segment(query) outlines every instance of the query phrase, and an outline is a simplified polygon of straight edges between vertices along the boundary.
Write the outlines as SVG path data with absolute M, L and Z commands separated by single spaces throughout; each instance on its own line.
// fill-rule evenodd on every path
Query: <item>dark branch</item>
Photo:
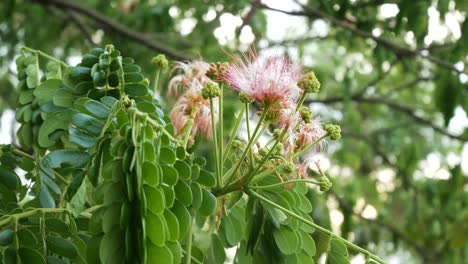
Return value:
M 259 0 L 253 0 L 249 11 L 243 19 L 242 18 L 243 22 L 242 25 L 239 27 L 237 36 L 238 34 L 238 37 L 244 27 L 250 24 L 257 10 L 260 5 L 261 1 Z
M 447 131 L 443 128 L 433 123 L 429 120 L 421 117 L 415 114 L 415 109 L 404 105 L 401 105 L 392 101 L 387 100 L 383 98 L 370 98 L 362 97 L 360 94 L 350 97 L 349 100 L 362 103 L 387 105 L 386 106 L 392 109 L 405 114 L 411 118 L 418 123 L 424 125 L 431 127 L 435 131 L 441 134 L 460 141 L 464 142 L 468 141 L 468 139 L 464 137 L 459 135 L 455 135 Z M 306 103 L 319 103 L 330 104 L 342 102 L 349 98 L 340 97 L 331 97 L 324 99 L 316 99 L 306 100 L 305 104 Z
M 324 19 L 335 25 L 353 33 L 354 34 L 360 37 L 374 40 L 378 44 L 390 50 L 400 57 L 403 56 L 415 56 L 423 58 L 428 60 L 437 65 L 455 72 L 468 74 L 468 71 L 459 70 L 451 63 L 442 60 L 437 58 L 430 55 L 426 55 L 421 51 L 408 48 L 379 37 L 375 36 L 368 32 L 358 29 L 354 24 L 349 21 L 342 21 L 332 16 L 315 9 L 303 6 L 304 10 L 302 11 L 287 11 L 273 8 L 263 4 L 260 7 L 264 9 L 278 12 L 294 16 L 299 16 L 314 17 Z
M 155 51 L 159 52 L 164 53 L 173 58 L 179 60 L 190 60 L 189 57 L 160 43 L 156 43 L 150 40 L 145 33 L 134 31 L 124 25 L 119 23 L 104 15 L 72 1 L 58 0 L 32 0 L 38 3 L 44 5 L 49 5 L 54 6 L 60 9 L 67 10 L 71 10 L 75 12 L 85 16 L 93 20 L 103 26 L 116 33 L 120 34 L 149 48 Z
M 85 23 L 82 21 L 81 20 L 76 13 L 70 10 L 66 9 L 65 11 L 68 15 L 69 17 L 86 38 L 90 45 L 96 45 L 99 43 L 95 43 L 92 38 L 92 33 Z

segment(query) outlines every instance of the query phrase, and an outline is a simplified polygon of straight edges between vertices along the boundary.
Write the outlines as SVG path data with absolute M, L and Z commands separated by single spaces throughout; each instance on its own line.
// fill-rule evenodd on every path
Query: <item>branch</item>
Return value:
M 428 54 L 426 55 L 421 51 L 408 48 L 379 37 L 375 36 L 368 32 L 356 28 L 354 24 L 349 21 L 342 21 L 321 11 L 307 7 L 303 6 L 304 10 L 302 11 L 287 11 L 274 8 L 261 4 L 260 7 L 264 9 L 282 13 L 294 16 L 301 16 L 321 18 L 322 19 L 327 20 L 331 23 L 346 30 L 351 32 L 360 37 L 374 40 L 378 44 L 394 52 L 398 56 L 415 56 L 423 58 L 428 60 L 433 63 L 442 67 L 461 74 L 468 74 L 468 71 L 460 70 L 455 67 L 452 63 L 447 62 Z
M 342 208 L 351 212 L 360 219 L 370 223 L 376 224 L 387 229 L 394 235 L 398 237 L 407 244 L 415 249 L 418 254 L 423 257 L 426 255 L 426 251 L 424 247 L 423 247 L 417 243 L 410 237 L 393 225 L 382 220 L 377 218 L 375 219 L 370 219 L 366 218 L 359 213 L 356 213 L 353 209 L 344 199 L 340 197 L 334 192 L 330 192 L 331 195 L 335 197 L 338 201 Z
M 86 38 L 91 45 L 95 45 L 99 44 L 92 40 L 92 33 L 83 21 L 81 21 L 81 20 L 76 13 L 68 9 L 65 9 L 65 11 L 68 15 L 69 17 Z
M 31 0 L 45 6 L 48 5 L 54 6 L 60 9 L 67 10 L 71 10 L 75 12 L 85 16 L 93 20 L 99 24 L 105 27 L 114 32 L 124 36 L 149 48 L 155 51 L 159 52 L 164 53 L 173 58 L 179 60 L 190 60 L 189 57 L 160 43 L 155 43 L 150 40 L 145 33 L 134 31 L 126 26 L 115 21 L 105 15 L 81 5 L 76 3 L 72 1 L 58 0 Z
M 255 13 L 260 5 L 261 4 L 261 0 L 253 0 L 249 11 L 243 19 L 242 18 L 243 22 L 242 25 L 239 27 L 237 35 L 239 36 L 242 30 L 245 26 L 249 25 L 255 14 Z
M 355 95 L 351 97 L 350 96 L 349 100 L 362 103 L 375 104 L 380 104 L 385 105 L 390 108 L 397 111 L 404 113 L 418 123 L 424 125 L 431 127 L 435 131 L 450 138 L 459 140 L 463 142 L 468 141 L 468 139 L 460 135 L 455 135 L 447 131 L 443 128 L 431 122 L 431 120 L 423 118 L 415 114 L 415 109 L 404 105 L 401 105 L 392 101 L 389 101 L 383 98 L 369 98 L 363 97 L 359 95 Z M 339 97 L 332 97 L 324 99 L 313 99 L 305 101 L 308 103 L 320 103 L 329 104 L 338 103 L 344 101 L 349 98 Z

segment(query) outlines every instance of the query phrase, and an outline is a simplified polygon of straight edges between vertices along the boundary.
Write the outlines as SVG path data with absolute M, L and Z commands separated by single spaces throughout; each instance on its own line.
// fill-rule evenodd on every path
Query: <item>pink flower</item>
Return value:
M 245 55 L 235 58 L 236 62 L 229 66 L 225 77 L 227 82 L 235 91 L 243 93 L 256 100 L 264 106 L 269 106 L 275 103 L 279 103 L 284 107 L 298 100 L 301 90 L 298 88 L 297 83 L 301 76 L 302 65 L 290 62 L 285 56 L 277 56 L 258 57 L 252 49 L 249 55 Z
M 178 96 L 178 87 L 181 86 L 185 89 L 185 93 L 180 96 L 174 105 L 170 113 L 170 119 L 174 126 L 176 134 L 180 132 L 189 121 L 193 118 L 193 125 L 190 134 L 190 140 L 189 144 L 192 144 L 197 132 L 209 140 L 213 135 L 211 118 L 210 101 L 203 98 L 201 92 L 206 83 L 212 81 L 205 75 L 210 65 L 202 61 L 195 61 L 191 63 L 186 63 L 178 62 L 173 71 L 182 70 L 180 74 L 174 76 L 169 83 L 168 95 L 174 92 L 175 96 Z M 215 122 L 218 122 L 218 98 L 214 98 L 213 103 Z
M 206 74 L 210 66 L 208 63 L 201 61 L 195 61 L 191 62 L 176 62 L 176 66 L 173 68 L 172 72 L 179 71 L 180 73 L 176 75 L 170 80 L 168 88 L 168 96 L 171 96 L 173 92 L 175 96 L 178 97 L 178 92 L 180 85 L 182 88 L 191 89 L 196 88 L 201 90 L 206 83 L 206 82 L 210 81 Z
M 292 135 L 285 145 L 286 154 L 288 155 L 294 152 L 297 152 L 302 150 L 313 143 L 326 134 L 326 131 L 323 129 L 319 118 L 314 118 L 311 123 L 306 123 L 302 122 Z M 324 148 L 326 144 L 326 140 L 322 140 L 312 149 L 316 150 L 320 150 Z

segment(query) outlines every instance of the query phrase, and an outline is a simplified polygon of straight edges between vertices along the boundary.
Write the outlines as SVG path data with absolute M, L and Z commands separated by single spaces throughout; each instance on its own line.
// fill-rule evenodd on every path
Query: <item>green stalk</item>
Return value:
M 216 174 L 216 176 L 217 180 L 216 185 L 218 188 L 221 186 L 221 176 L 220 169 L 219 164 L 220 166 L 218 151 L 219 150 L 218 148 L 217 131 L 215 122 L 214 111 L 213 99 L 211 97 L 210 99 L 211 125 L 212 127 L 213 139 L 215 151 Z
M 246 102 L 245 105 L 245 111 L 246 123 L 247 135 L 248 141 L 252 140 L 252 139 L 250 131 L 249 113 L 249 103 Z M 253 168 L 254 165 L 254 160 L 253 153 L 250 148 L 249 151 L 248 149 L 249 153 L 250 163 Z
M 230 153 L 232 143 L 235 138 L 238 131 L 238 129 L 242 120 L 242 117 L 244 113 L 245 109 L 243 108 L 242 107 L 241 111 L 238 116 L 234 125 L 234 126 L 231 131 L 228 143 L 225 150 L 222 165 L 225 162 Z
M 268 107 L 266 107 L 262 113 L 252 136 L 252 140 L 249 140 L 247 145 L 238 161 L 234 167 L 235 168 L 231 173 L 231 174 L 225 176 L 228 180 L 228 184 L 232 178 L 240 167 L 247 154 L 253 145 L 257 140 L 259 136 L 257 134 L 262 123 L 266 116 L 267 110 L 268 112 Z M 258 134 L 261 135 L 261 134 L 262 133 Z M 263 129 L 262 132 L 264 131 Z
M 223 86 L 221 83 L 220 88 L 220 93 L 218 101 L 219 105 L 219 133 L 219 154 L 218 158 L 219 168 L 219 175 L 220 185 L 218 186 L 222 187 L 223 185 L 223 177 L 222 179 L 223 171 L 223 151 L 224 153 L 223 146 Z
M 296 180 L 292 180 L 278 183 L 269 185 L 257 186 L 249 186 L 249 188 L 259 190 L 266 190 L 279 186 L 286 185 L 288 184 L 301 182 L 310 183 L 314 184 L 319 185 L 319 182 L 309 179 L 298 179 Z
M 10 215 L 0 221 L 0 227 L 1 227 L 9 223 L 11 223 L 12 220 L 26 218 L 37 214 L 56 213 L 72 213 L 69 209 L 63 208 L 36 208 L 34 209 L 19 213 Z M 86 213 L 82 213 L 79 215 L 86 217 L 91 217 L 91 215 Z
M 158 70 L 157 68 L 156 72 L 153 85 L 154 96 L 155 96 L 158 88 L 159 78 L 160 74 L 160 70 L 158 66 Z
M 245 192 L 249 195 L 258 199 L 272 206 L 286 214 L 310 226 L 314 228 L 320 232 L 326 234 L 335 238 L 339 240 L 343 243 L 348 247 L 356 251 L 369 256 L 374 260 L 379 263 L 386 263 L 381 259 L 368 251 L 350 242 L 349 241 L 334 234 L 330 231 L 320 226 L 285 208 L 275 203 L 253 191 L 249 189 L 245 189 Z
M 299 101 L 296 107 L 295 111 L 296 113 L 303 104 L 306 98 L 307 94 L 308 93 L 303 92 Z
M 186 259 L 186 264 L 190 264 L 192 256 L 191 256 L 192 238 L 193 226 L 195 218 L 195 213 L 193 217 L 193 218 L 189 227 L 188 233 L 187 235 L 188 243 L 187 241 Z
M 70 66 L 64 62 L 53 57 L 39 50 L 36 50 L 25 46 L 25 47 L 20 48 L 23 50 L 26 50 L 37 55 L 39 55 L 51 61 L 53 61 L 60 64 L 62 66 L 66 68 L 67 68 Z

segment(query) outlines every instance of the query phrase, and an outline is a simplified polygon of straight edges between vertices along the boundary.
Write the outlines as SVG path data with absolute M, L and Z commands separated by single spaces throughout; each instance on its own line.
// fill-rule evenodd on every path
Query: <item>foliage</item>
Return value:
M 313 68 L 322 85 L 321 97 L 308 96 L 306 103 L 324 120 L 338 119 L 343 131 L 343 138 L 339 143 L 330 145 L 333 166 L 328 172 L 334 188 L 323 196 L 309 192 L 305 195 L 313 205 L 311 214 L 315 222 L 329 229 L 338 211 L 344 216 L 339 233 L 362 247 L 370 248 L 384 259 L 393 254 L 411 253 L 407 262 L 432 262 L 465 263 L 467 242 L 463 231 L 466 227 L 466 176 L 459 158 L 467 139 L 467 128 L 454 129 L 468 107 L 466 81 L 467 37 L 466 1 L 385 1 L 377 0 L 337 1 L 297 1 L 304 5 L 295 5 L 296 13 L 288 11 L 287 4 L 277 6 L 276 1 L 266 2 L 288 13 L 273 11 L 265 4 L 255 5 L 256 1 L 111 1 L 80 0 L 81 9 L 70 8 L 71 1 L 49 0 L 8 0 L 0 3 L 0 36 L 2 40 L 0 62 L 0 111 L 17 108 L 18 91 L 13 63 L 24 44 L 64 60 L 85 54 L 93 44 L 114 43 L 128 55 L 138 61 L 145 76 L 156 77 L 149 59 L 163 47 L 169 47 L 188 58 L 203 58 L 209 61 L 225 61 L 227 56 L 219 47 L 219 38 L 213 32 L 222 25 L 221 16 L 228 13 L 243 20 L 246 29 L 252 29 L 255 47 L 277 48 L 294 58 L 303 58 L 305 65 Z M 214 169 L 212 145 L 198 142 L 193 146 L 198 155 L 207 157 L 209 170 Z M 439 17 L 441 23 L 451 20 L 455 26 L 446 34 L 430 32 L 436 26 L 429 21 Z M 236 36 L 225 41 L 224 50 L 245 49 L 245 44 Z M 231 127 L 236 106 L 226 101 L 224 114 L 226 127 Z M 313 236 L 319 256 L 326 247 L 328 238 L 315 231 Z M 191 33 L 182 33 L 180 24 L 187 19 L 197 21 Z M 282 30 L 275 21 L 295 21 L 294 26 L 278 37 Z M 362 215 L 363 208 L 376 208 L 377 216 L 371 219 Z M 124 27 L 131 33 L 142 33 L 137 38 L 109 25 L 109 21 Z M 390 6 L 399 10 L 394 16 L 382 16 L 382 11 Z M 198 236 L 195 229 L 196 244 L 202 246 L 211 236 Z M 11 193 L 0 198 L 0 205 L 13 198 Z M 438 168 L 429 178 L 424 176 L 429 168 Z M 24 106 L 23 118 L 35 112 Z M 164 98 L 159 101 L 164 106 L 170 106 L 173 102 Z M 381 172 L 390 172 L 390 179 L 382 180 Z M 210 9 L 214 19 L 205 19 Z M 98 16 L 91 16 L 82 10 L 95 12 Z M 34 123 L 30 131 L 37 129 L 40 123 Z M 46 189 L 54 195 L 53 186 Z M 23 102 L 28 100 L 28 95 L 23 95 Z M 47 65 L 40 61 L 43 71 Z M 167 81 L 164 74 L 160 81 Z M 235 34 L 241 31 L 237 25 Z

